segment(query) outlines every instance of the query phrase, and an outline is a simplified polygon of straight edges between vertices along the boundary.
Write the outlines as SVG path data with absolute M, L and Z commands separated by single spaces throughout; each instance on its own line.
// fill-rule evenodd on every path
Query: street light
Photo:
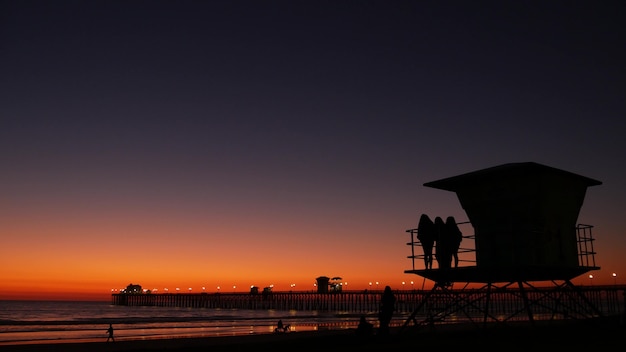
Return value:
M 614 279 L 614 285 L 616 285 L 616 281 L 617 275 L 614 271 L 612 274 L 612 276 Z
M 403 292 L 405 287 L 405 283 L 403 280 L 402 282 L 402 286 Z
M 379 283 L 377 280 L 376 283 L 377 291 L 379 288 Z
M 409 282 L 411 283 L 413 291 L 414 289 L 414 281 Z
M 372 287 L 372 282 L 369 282 L 370 292 Z
M 590 273 L 589 277 L 591 285 L 592 287 L 593 285 L 593 275 L 591 274 Z

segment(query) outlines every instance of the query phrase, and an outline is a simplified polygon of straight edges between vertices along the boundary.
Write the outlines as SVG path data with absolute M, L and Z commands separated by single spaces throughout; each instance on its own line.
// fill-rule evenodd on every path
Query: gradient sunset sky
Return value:
M 597 272 L 573 280 L 576 285 L 626 283 L 626 108 L 625 1 L 21 1 L 0 2 L 0 299 L 109 299 L 111 289 L 134 283 L 150 289 L 225 291 L 247 292 L 252 285 L 280 290 L 312 290 L 317 276 L 341 276 L 350 289 L 367 289 L 371 281 L 397 289 L 423 285 L 422 277 L 403 273 L 411 267 L 408 229 L 415 228 L 422 213 L 468 221 L 454 193 L 425 187 L 424 183 L 506 163 L 532 161 L 602 181 L 602 185 L 589 188 L 577 222 L 594 226 Z

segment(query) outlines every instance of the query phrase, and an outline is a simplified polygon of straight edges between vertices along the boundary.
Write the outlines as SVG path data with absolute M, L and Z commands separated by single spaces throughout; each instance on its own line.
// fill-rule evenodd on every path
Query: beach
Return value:
M 461 324 L 439 325 L 432 327 L 418 326 L 410 326 L 405 329 L 393 328 L 389 336 L 358 336 L 354 329 L 257 334 L 242 336 L 227 336 L 200 338 L 181 338 L 107 342 L 105 338 L 100 342 L 36 344 L 7 346 L 0 346 L 1 351 L 32 352 L 48 351 L 83 352 L 134 351 L 138 352 L 157 351 L 248 351 L 252 350 L 293 351 L 366 351 L 385 350 L 398 351 L 432 349 L 447 350 L 473 348 L 505 348 L 509 351 L 527 351 L 538 348 L 582 348 L 607 349 L 622 345 L 626 328 L 618 318 L 585 320 L 503 324 L 499 323 L 486 326 Z

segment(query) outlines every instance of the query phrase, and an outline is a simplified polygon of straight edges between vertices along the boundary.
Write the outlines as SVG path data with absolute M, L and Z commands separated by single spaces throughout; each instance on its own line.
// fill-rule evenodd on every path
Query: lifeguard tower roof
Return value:
M 603 184 L 600 181 L 559 169 L 532 162 L 522 162 L 520 163 L 510 163 L 492 167 L 439 180 L 425 183 L 424 186 L 439 189 L 455 192 L 462 191 L 470 187 L 475 187 L 475 185 L 505 178 L 534 177 L 548 174 L 559 175 L 566 178 L 576 179 L 585 184 L 586 187 Z
M 484 281 L 528 281 L 562 279 L 570 279 L 587 271 L 599 269 L 581 264 L 579 249 L 580 240 L 577 236 L 577 226 L 578 216 L 588 187 L 603 184 L 597 180 L 533 162 L 505 164 L 460 175 L 425 183 L 424 186 L 455 192 L 474 229 L 475 243 L 476 267 L 459 269 L 457 273 L 443 273 L 452 275 L 451 280 Z M 418 271 L 418 274 L 428 277 L 439 274 L 434 271 Z M 433 280 L 444 280 L 433 276 Z

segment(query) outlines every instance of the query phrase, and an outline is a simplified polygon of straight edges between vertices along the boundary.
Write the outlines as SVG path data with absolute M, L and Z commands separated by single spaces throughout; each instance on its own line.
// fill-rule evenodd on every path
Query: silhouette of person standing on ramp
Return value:
M 436 234 L 435 257 L 437 261 L 439 269 L 447 269 L 451 268 L 452 255 L 450 249 L 450 245 L 446 235 L 446 225 L 441 217 L 437 216 L 434 221 Z
M 454 268 L 457 268 L 459 260 L 458 257 L 458 251 L 463 238 L 462 233 L 459 228 L 454 217 L 450 216 L 446 218 L 445 227 L 445 241 L 451 255 L 454 260 Z
M 432 269 L 433 259 L 433 248 L 435 243 L 436 237 L 435 226 L 432 220 L 426 214 L 422 214 L 419 220 L 417 232 L 417 237 L 421 244 L 424 254 L 424 259 L 425 269 Z

